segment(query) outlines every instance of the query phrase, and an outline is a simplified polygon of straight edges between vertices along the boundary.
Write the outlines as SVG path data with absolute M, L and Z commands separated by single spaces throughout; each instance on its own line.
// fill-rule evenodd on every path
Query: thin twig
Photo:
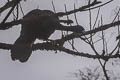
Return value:
M 78 51 L 74 46 L 74 42 L 72 38 L 72 44 L 68 39 L 68 43 L 72 46 L 72 49 L 77 51 L 78 53 Z M 67 13 L 67 8 L 65 3 L 64 8 L 65 6 L 65 12 Z M 69 20 L 69 16 L 67 15 L 67 20 Z M 71 22 L 70 25 L 71 26 L 72 26 Z
M 53 1 L 54 0 L 52 0 L 52 4 L 54 12 L 55 14 L 56 12 L 55 6 Z
M 113 23 L 115 21 L 119 14 L 120 11 L 120 7 L 115 17 L 112 22 Z
M 120 40 L 119 38 L 118 47 L 118 53 L 120 50 Z M 118 24 L 118 35 L 120 35 L 120 31 L 119 26 Z M 118 22 L 120 19 L 119 18 L 120 16 L 118 14 Z
M 102 29 L 102 39 L 103 45 L 102 43 L 103 47 L 103 51 L 102 55 L 104 55 L 106 53 L 105 48 L 105 42 L 104 31 Z M 101 27 L 103 24 L 103 20 L 101 15 Z
M 55 14 L 56 16 L 61 17 L 63 16 L 72 14 L 78 12 L 84 11 L 88 11 L 89 10 L 88 8 L 96 5 L 102 3 L 99 1 L 97 2 L 94 3 L 94 2 L 89 5 L 86 5 L 79 8 L 75 10 L 68 11 L 67 13 L 63 12 L 59 12 Z M 114 0 L 111 0 L 107 2 L 95 7 L 89 9 L 91 9 L 91 10 L 94 9 L 101 7 L 113 1 Z
M 77 25 L 79 25 L 77 18 L 77 16 L 75 12 L 74 14 L 75 20 Z M 76 9 L 75 4 L 74 2 L 74 11 Z
M 99 7 L 96 19 L 93 25 L 93 29 L 94 29 L 98 19 L 100 11 L 100 7 Z
M 13 7 L 12 7 L 2 22 L 3 25 L 8 18 L 14 9 L 17 4 L 18 6 L 18 3 L 22 0 L 16 0 L 14 3 Z
M 21 3 L 19 3 L 20 8 L 23 16 L 24 16 L 24 12 L 22 8 Z
M 66 12 L 60 12 L 56 13 L 56 16 L 61 17 L 63 16 L 72 14 L 77 12 L 84 11 L 88 11 L 84 9 L 86 9 L 92 6 L 94 6 L 101 3 L 102 2 L 96 2 L 94 3 L 89 4 L 91 5 L 86 5 L 81 7 L 77 9 Z

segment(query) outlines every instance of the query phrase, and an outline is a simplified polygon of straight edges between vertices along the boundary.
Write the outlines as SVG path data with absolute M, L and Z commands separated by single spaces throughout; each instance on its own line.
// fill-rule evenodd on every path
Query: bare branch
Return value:
M 59 17 L 61 17 L 67 15 L 68 15 L 81 11 L 83 11 L 88 8 L 92 6 L 94 6 L 102 2 L 99 1 L 98 2 L 94 2 L 88 5 L 83 6 L 77 9 L 65 12 L 59 12 L 55 14 Z
M 4 19 L 1 24 L 4 24 L 5 22 L 8 18 L 14 9 L 17 4 L 18 6 L 18 3 L 22 0 L 13 0 L 14 2 L 14 3 L 12 7 Z
M 4 6 L 0 8 L 0 13 L 1 13 L 5 10 L 13 6 L 15 2 L 15 0 L 11 0 L 13 1 L 8 1 Z
M 104 25 L 89 31 L 83 32 L 85 33 L 77 34 L 70 34 L 62 38 L 64 39 L 61 39 L 65 41 L 70 40 L 76 38 L 78 38 L 82 36 L 92 34 L 92 33 L 96 33 L 100 31 L 105 30 L 112 27 L 117 27 L 115 26 L 120 25 L 120 21 L 116 21 L 116 22 L 108 24 L 106 24 Z
M 113 1 L 114 0 L 111 0 L 107 2 L 95 7 L 91 8 L 89 8 L 98 4 L 103 3 L 99 1 L 95 1 L 88 5 L 83 6 L 77 9 L 66 12 L 59 12 L 55 14 L 59 17 L 61 17 L 67 15 L 68 15 L 78 12 L 84 11 L 88 11 L 89 9 L 93 10 L 91 9 L 95 9 L 103 6 Z
M 89 53 L 80 52 L 76 52 L 65 48 L 61 46 L 54 46 L 50 43 L 37 43 L 39 44 L 34 44 L 33 46 L 33 50 L 48 50 L 46 51 L 51 50 L 57 51 L 56 50 L 64 52 L 71 55 L 84 57 L 89 58 L 98 59 L 102 59 L 106 61 L 107 60 L 111 58 L 120 58 L 120 55 L 118 54 L 113 55 L 109 56 L 97 55 L 91 55 L 90 53 L 88 54 Z M 0 43 L 0 49 L 4 49 L 9 50 L 11 49 L 13 45 L 12 44 Z

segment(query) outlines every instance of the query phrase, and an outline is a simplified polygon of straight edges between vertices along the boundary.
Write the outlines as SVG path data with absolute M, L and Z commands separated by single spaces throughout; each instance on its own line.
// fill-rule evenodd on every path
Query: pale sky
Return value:
M 0 80 L 74 80 L 74 77 L 70 77 L 71 73 L 75 72 L 79 69 L 83 69 L 86 67 L 94 67 L 98 65 L 97 60 L 90 59 L 88 60 L 87 58 L 77 57 L 61 52 L 58 51 L 57 55 L 56 53 L 55 55 L 55 51 L 43 51 L 37 50 L 39 51 L 34 51 L 32 55 L 29 60 L 25 63 L 21 63 L 18 61 L 12 61 L 10 57 L 10 51 L 4 50 L 0 50 Z M 42 9 L 53 10 L 52 7 L 51 0 L 27 0 L 27 2 L 22 2 L 22 4 L 23 10 L 25 14 L 32 10 L 37 8 Z M 0 42 L 11 43 L 12 45 L 19 35 L 20 29 L 20 27 L 14 27 L 12 28 L 4 31 L 0 31 Z M 54 0 L 55 5 L 56 9 L 57 12 L 64 11 L 64 4 L 68 4 L 67 5 L 68 10 L 72 10 L 73 8 L 74 3 L 76 3 L 76 8 L 85 4 L 87 0 Z M 114 17 L 114 12 L 113 10 L 117 7 L 115 6 L 119 6 L 120 2 L 119 0 L 114 0 L 114 2 L 101 8 L 101 13 L 103 16 L 104 21 L 105 23 L 109 23 Z M 88 30 L 88 26 L 89 22 L 88 12 L 82 12 L 78 13 L 77 12 L 78 20 L 80 25 L 84 26 L 85 29 Z M 88 45 L 84 45 L 86 44 L 82 41 L 77 39 L 75 41 L 76 48 L 81 52 L 83 51 L 86 52 L 93 53 Z M 59 38 L 61 33 L 57 31 L 57 32 L 54 33 L 50 38 L 54 39 Z M 92 14 L 93 21 L 94 21 L 96 14 L 97 10 L 94 10 Z M 0 2 L 0 6 L 1 6 L 8 0 L 1 0 Z M 0 22 L 4 16 L 5 12 L 3 13 L 2 13 L 0 17 L 1 17 Z M 69 48 L 71 48 L 68 44 L 64 44 Z M 71 19 L 74 19 L 74 16 L 70 16 Z M 112 44 L 108 46 L 111 46 L 115 43 L 109 42 Z M 100 49 L 99 43 L 97 47 L 98 49 Z M 12 17 L 8 19 L 8 21 L 12 19 Z M 107 0 L 100 0 L 103 1 L 109 1 Z M 115 31 L 111 30 L 109 30 L 113 32 Z M 22 15 L 19 17 L 22 18 Z

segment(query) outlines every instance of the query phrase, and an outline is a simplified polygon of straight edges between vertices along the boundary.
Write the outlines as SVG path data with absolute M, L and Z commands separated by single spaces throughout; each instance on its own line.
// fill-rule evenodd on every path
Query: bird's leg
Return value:
M 56 46 L 57 45 L 56 40 L 47 39 L 46 41 L 49 43 L 49 42 L 54 46 Z
M 32 47 L 34 43 L 34 41 L 31 41 L 33 42 L 29 45 Z
M 56 40 L 53 40 L 49 39 L 49 40 L 53 46 L 57 45 Z
M 50 41 L 49 43 L 50 43 L 54 46 L 63 46 L 64 44 L 64 40 L 59 40 L 61 39 L 54 40 L 48 39 L 47 42 Z

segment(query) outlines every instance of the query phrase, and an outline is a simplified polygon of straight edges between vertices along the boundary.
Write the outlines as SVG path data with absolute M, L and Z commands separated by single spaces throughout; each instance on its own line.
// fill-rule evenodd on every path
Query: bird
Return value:
M 35 9 L 31 11 L 24 16 L 23 19 L 24 23 L 23 21 L 21 25 L 21 30 L 20 35 L 13 45 L 12 49 L 11 50 L 11 58 L 13 61 L 18 60 L 21 62 L 26 62 L 28 60 L 32 53 L 32 47 L 34 43 L 34 42 L 36 39 L 45 40 L 50 40 L 47 38 L 49 38 L 51 34 L 53 34 L 55 30 L 61 30 L 72 31 L 73 29 L 72 27 L 64 26 L 61 24 L 60 25 L 60 21 L 58 17 L 58 16 L 55 15 L 55 13 L 49 10 L 45 10 Z M 78 32 L 82 31 L 80 32 L 84 31 L 84 28 L 82 26 L 78 26 L 76 30 L 76 33 L 78 30 Z M 64 20 L 61 20 L 61 22 L 64 22 Z M 68 23 L 70 22 L 71 23 L 69 20 Z M 66 21 L 65 22 L 66 24 Z

